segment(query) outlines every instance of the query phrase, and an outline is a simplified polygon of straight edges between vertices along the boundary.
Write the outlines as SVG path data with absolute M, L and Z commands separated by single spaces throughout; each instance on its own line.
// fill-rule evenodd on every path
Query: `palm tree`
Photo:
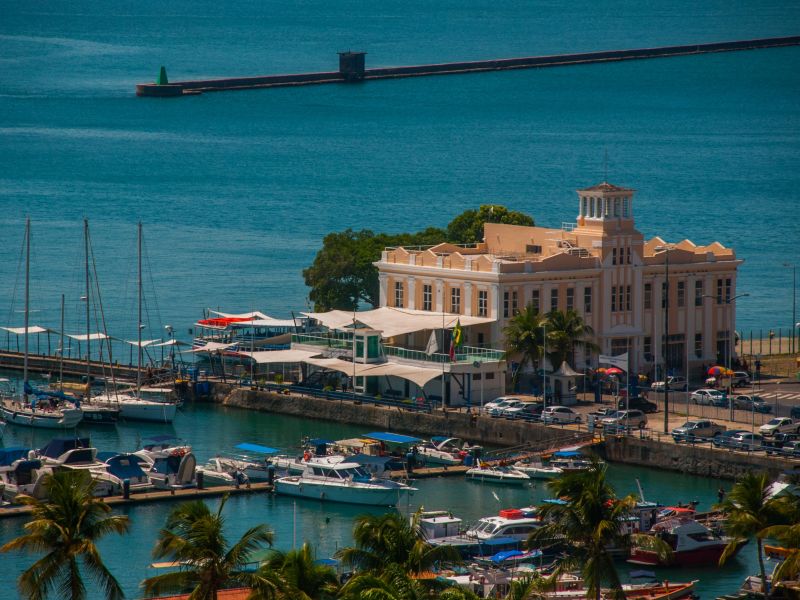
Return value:
M 763 532 L 773 526 L 782 524 L 783 519 L 781 515 L 780 507 L 775 499 L 770 498 L 770 479 L 766 473 L 747 473 L 733 486 L 725 501 L 717 505 L 726 515 L 726 531 L 732 538 L 720 558 L 719 564 L 723 565 L 731 556 L 735 555 L 742 543 L 751 536 L 756 536 L 757 550 L 761 581 L 766 585 L 766 575 L 763 552 Z
M 507 352 L 519 358 L 519 365 L 513 374 L 513 382 L 517 382 L 520 373 L 527 364 L 532 366 L 539 364 L 544 354 L 544 336 L 547 317 L 541 313 L 530 303 L 523 310 L 510 319 L 504 330 Z
M 666 544 L 650 536 L 626 536 L 623 532 L 623 525 L 637 502 L 632 494 L 623 498 L 618 498 L 606 478 L 606 466 L 595 457 L 590 468 L 586 472 L 568 473 L 550 481 L 547 485 L 556 496 L 565 500 L 565 504 L 548 504 L 539 509 L 542 520 L 547 524 L 532 533 L 528 540 L 529 548 L 556 540 L 568 540 L 570 547 L 569 556 L 559 560 L 559 570 L 580 570 L 587 588 L 587 597 L 600 598 L 602 583 L 607 582 L 615 596 L 624 597 L 619 577 L 609 547 L 624 547 L 631 541 L 655 550 L 664 557 L 668 552 Z
M 379 573 L 392 564 L 399 566 L 405 573 L 418 574 L 429 570 L 436 564 L 444 561 L 456 563 L 459 559 L 458 552 L 451 546 L 434 546 L 427 541 L 419 523 L 421 512 L 421 508 L 408 520 L 402 515 L 396 512 L 379 515 L 362 515 L 356 519 L 353 531 L 355 546 L 341 549 L 335 555 L 346 565 L 364 571 Z
M 576 347 L 587 352 L 594 352 L 599 351 L 599 346 L 592 341 L 594 331 L 575 310 L 570 309 L 565 311 L 555 310 L 550 312 L 547 316 L 547 345 L 548 357 L 555 370 L 561 365 L 563 361 L 568 360 L 574 367 Z
M 86 471 L 64 471 L 48 475 L 44 481 L 48 496 L 46 501 L 23 495 L 16 497 L 19 503 L 32 507 L 31 518 L 24 526 L 26 533 L 4 545 L 0 552 L 24 550 L 45 551 L 45 555 L 22 573 L 18 582 L 21 595 L 32 600 L 40 600 L 55 592 L 59 598 L 82 600 L 87 596 L 82 574 L 83 570 L 101 587 L 106 598 L 115 600 L 123 598 L 124 594 L 117 580 L 104 565 L 95 542 L 110 533 L 124 534 L 129 528 L 129 517 L 120 515 L 108 516 L 112 508 L 93 495 L 95 482 Z
M 258 575 L 274 583 L 279 590 L 279 594 L 287 598 L 302 600 L 328 600 L 336 597 L 337 577 L 335 572 L 331 567 L 315 563 L 311 548 L 306 542 L 300 549 L 287 552 L 274 551 L 262 565 L 259 570 Z M 277 574 L 279 579 L 274 579 Z
M 227 584 L 249 585 L 254 587 L 259 583 L 264 584 L 254 574 L 242 572 L 251 554 L 267 545 L 273 545 L 273 532 L 265 525 L 261 524 L 248 529 L 234 545 L 230 546 L 224 534 L 225 520 L 222 514 L 229 495 L 224 495 L 216 514 L 201 500 L 186 503 L 179 506 L 170 513 L 165 526 L 161 531 L 153 552 L 156 559 L 168 558 L 181 566 L 179 570 L 146 579 L 143 583 L 146 592 L 152 594 L 179 592 L 192 589 L 191 600 L 216 600 L 218 590 Z
M 339 596 L 340 600 L 429 600 L 434 597 L 440 600 L 478 600 L 478 596 L 468 590 L 453 586 L 445 588 L 434 595 L 434 589 L 438 584 L 425 585 L 411 574 L 404 571 L 403 566 L 391 562 L 381 573 L 369 572 L 363 572 L 357 575 L 344 585 Z
M 512 581 L 508 592 L 503 600 L 533 600 L 545 598 L 548 592 L 554 590 L 558 575 L 558 571 L 550 577 L 546 578 L 537 573 L 518 579 Z

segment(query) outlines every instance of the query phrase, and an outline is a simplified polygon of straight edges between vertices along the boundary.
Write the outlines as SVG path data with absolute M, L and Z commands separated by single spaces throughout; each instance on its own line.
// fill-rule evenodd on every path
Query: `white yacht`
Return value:
M 531 459 L 533 460 L 521 461 L 514 463 L 513 467 L 518 470 L 526 474 L 533 479 L 552 479 L 560 475 L 564 472 L 562 468 L 551 464 L 544 464 L 541 459 Z
M 328 501 L 377 506 L 396 506 L 404 496 L 415 489 L 405 484 L 386 479 L 374 478 L 356 463 L 345 462 L 339 457 L 316 456 L 303 462 L 303 472 L 299 475 L 289 475 L 275 480 L 275 491 L 280 494 Z
M 104 463 L 95 470 L 105 472 L 112 481 L 122 489 L 127 480 L 131 493 L 144 492 L 154 487 L 148 474 L 151 465 L 140 456 L 129 453 L 118 454 L 113 452 L 99 453 L 98 457 Z
M 216 457 L 211 459 L 204 465 L 196 468 L 196 474 L 198 478 L 202 475 L 204 487 L 228 486 L 244 485 L 250 482 L 244 471 L 240 470 L 224 459 Z
M 165 423 L 170 423 L 174 420 L 177 410 L 177 403 L 169 401 L 159 401 L 146 399 L 136 395 L 111 392 L 92 397 L 91 404 L 95 406 L 117 408 L 119 412 L 120 419 L 134 421 L 147 421 Z
M 83 415 L 81 410 L 73 407 L 63 406 L 53 406 L 48 403 L 46 407 L 42 407 L 39 403 L 30 401 L 26 398 L 20 400 L 9 398 L 4 398 L 1 405 L 2 415 L 6 422 L 18 425 L 36 428 L 59 429 L 74 429 L 82 419 Z
M 3 489 L 2 494 L 5 499 L 12 500 L 19 494 L 27 494 L 41 499 L 46 495 L 43 485 L 42 461 L 35 457 L 35 452 L 27 448 L 17 447 L 0 449 L 0 485 Z
M 430 441 L 425 443 L 417 448 L 418 455 L 423 458 L 425 465 L 436 464 L 445 465 L 449 466 L 454 465 L 460 465 L 468 453 L 470 446 L 460 439 L 441 436 L 433 436 Z
M 479 465 L 468 470 L 466 473 L 466 479 L 490 483 L 494 483 L 516 485 L 524 485 L 531 482 L 531 477 L 527 474 L 510 466 L 497 466 L 480 463 Z
M 534 508 L 525 508 L 521 509 L 502 509 L 497 516 L 488 516 L 480 519 L 465 532 L 466 537 L 474 538 L 480 540 L 485 540 L 501 538 L 511 538 L 521 541 L 526 541 L 529 535 L 535 530 L 541 527 L 543 523 L 536 513 Z
M 92 447 L 88 438 L 55 438 L 37 452 L 36 456 L 42 463 L 42 470 L 52 472 L 67 470 L 86 470 L 95 481 L 94 496 L 107 496 L 120 493 L 121 489 L 120 483 L 105 471 L 105 464 L 97 458 L 97 449 Z

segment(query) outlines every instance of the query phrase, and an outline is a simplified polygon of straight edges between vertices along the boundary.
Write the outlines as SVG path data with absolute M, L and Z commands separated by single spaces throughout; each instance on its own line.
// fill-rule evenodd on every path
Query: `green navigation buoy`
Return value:
M 160 69 L 159 74 L 156 80 L 156 85 L 166 85 L 169 83 L 165 66 L 161 66 Z

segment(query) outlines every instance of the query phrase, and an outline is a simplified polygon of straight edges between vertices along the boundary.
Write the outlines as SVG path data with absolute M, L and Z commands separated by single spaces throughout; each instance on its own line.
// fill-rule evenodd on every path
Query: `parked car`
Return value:
M 731 439 L 735 436 L 739 434 L 748 433 L 747 430 L 730 430 L 724 432 L 720 435 L 716 436 L 712 439 L 712 443 L 715 447 L 724 448 L 729 448 L 733 447 L 732 444 Z
M 503 417 L 517 419 L 517 418 L 529 420 L 538 420 L 541 416 L 544 406 L 542 402 L 522 402 L 521 405 L 506 408 L 503 413 Z
M 484 404 L 483 410 L 489 414 L 492 410 L 496 408 L 502 403 L 512 400 L 519 401 L 520 399 L 515 397 L 509 396 L 501 396 L 488 403 Z
M 794 433 L 775 433 L 770 440 L 765 439 L 763 443 L 764 448 L 767 454 L 779 454 L 784 447 L 789 443 L 793 441 L 800 440 L 800 434 Z
M 734 407 L 737 409 L 752 411 L 765 414 L 772 412 L 772 405 L 759 396 L 751 395 L 739 395 L 734 398 Z
M 604 418 L 616 413 L 617 410 L 607 407 L 603 407 L 587 414 L 587 424 L 591 426 L 596 426 Z
M 568 407 L 560 406 L 549 406 L 543 410 L 541 415 L 543 423 L 555 423 L 559 424 L 572 423 L 576 423 L 581 421 L 581 415 Z
M 682 391 L 687 389 L 687 381 L 685 377 L 679 376 L 672 376 L 667 378 L 666 385 L 670 391 Z M 658 392 L 663 392 L 665 387 L 665 381 L 659 381 L 651 383 L 651 390 Z
M 793 406 L 790 410 L 790 416 L 791 418 L 800 420 L 800 405 L 796 406 Z
M 520 408 L 526 404 L 523 401 L 518 399 L 509 399 L 502 402 L 495 407 L 490 410 L 489 413 L 492 416 L 506 416 L 506 411 L 515 408 L 519 407 Z
M 730 437 L 730 447 L 737 449 L 749 451 L 757 451 L 762 449 L 763 437 L 762 435 L 746 432 L 740 432 Z
M 714 405 L 720 401 L 724 402 L 724 394 L 718 390 L 705 388 L 694 391 L 691 395 L 692 402 L 699 405 Z
M 633 410 L 621 410 L 602 419 L 600 423 L 604 426 L 619 426 L 643 429 L 647 424 L 647 416 L 643 411 L 637 409 Z
M 649 401 L 640 395 L 627 400 L 624 398 L 619 400 L 618 405 L 618 410 L 635 409 L 643 411 L 645 413 L 654 413 L 658 411 L 658 405 Z
M 792 458 L 800 458 L 800 440 L 794 440 L 785 443 L 778 453 L 784 456 Z
M 676 442 L 688 438 L 712 438 L 720 435 L 727 430 L 726 426 L 717 424 L 709 420 L 689 420 L 681 426 L 672 430 L 672 435 Z
M 746 385 L 750 384 L 751 380 L 750 374 L 745 371 L 735 371 L 731 379 L 731 384 L 733 387 L 737 387 Z
M 788 417 L 776 417 L 760 427 L 759 432 L 765 436 L 773 436 L 778 433 L 800 433 L 800 422 Z

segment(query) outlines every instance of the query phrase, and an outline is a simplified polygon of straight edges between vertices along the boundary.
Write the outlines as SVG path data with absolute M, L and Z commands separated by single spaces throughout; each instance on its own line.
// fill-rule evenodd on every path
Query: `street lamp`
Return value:
M 792 291 L 792 323 L 796 325 L 792 328 L 790 344 L 790 350 L 791 354 L 795 354 L 795 344 L 797 323 L 796 312 L 796 276 L 797 266 L 792 263 L 783 263 L 784 267 L 792 269 L 793 276 Z
M 663 299 L 664 305 L 663 360 L 664 376 L 663 374 L 664 388 L 664 433 L 669 434 L 669 387 L 668 382 L 669 364 L 668 351 L 669 347 L 668 343 L 669 327 L 669 252 L 676 248 L 673 244 L 656 246 L 653 250 L 657 253 L 665 253 L 665 278 Z
M 734 339 L 736 334 L 735 328 L 728 331 L 727 342 L 727 346 L 725 365 L 729 372 L 731 369 L 733 346 Z M 737 299 L 743 297 L 748 297 L 750 293 L 743 293 L 729 298 L 713 296 L 713 295 L 704 294 L 702 298 L 716 298 L 719 302 L 729 306 Z M 730 412 L 730 420 L 734 421 L 734 407 L 732 399 L 732 379 L 729 377 L 728 389 L 726 399 L 728 401 Z

